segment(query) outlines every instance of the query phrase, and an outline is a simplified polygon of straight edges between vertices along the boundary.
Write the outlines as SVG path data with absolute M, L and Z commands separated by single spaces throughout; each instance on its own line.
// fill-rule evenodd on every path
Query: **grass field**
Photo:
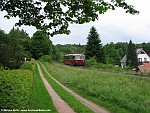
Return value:
M 149 113 L 150 111 L 150 80 L 146 79 L 129 77 L 128 75 L 121 75 L 110 74 L 110 73 L 91 70 L 82 69 L 70 66 L 61 65 L 56 63 L 51 64 L 47 63 L 43 63 L 51 75 L 65 85 L 69 87 L 79 94 L 88 99 L 101 106 L 103 106 L 109 110 L 116 113 Z

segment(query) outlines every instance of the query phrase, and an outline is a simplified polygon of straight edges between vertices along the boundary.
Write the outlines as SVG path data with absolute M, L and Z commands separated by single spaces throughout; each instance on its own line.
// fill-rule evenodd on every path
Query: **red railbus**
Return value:
M 79 66 L 84 66 L 85 64 L 85 55 L 81 54 L 68 54 L 64 56 L 64 64 L 68 65 Z

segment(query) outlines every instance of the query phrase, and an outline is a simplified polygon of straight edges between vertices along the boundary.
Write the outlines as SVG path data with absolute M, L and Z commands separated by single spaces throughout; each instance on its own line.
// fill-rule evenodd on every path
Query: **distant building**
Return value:
M 141 48 L 140 48 L 136 50 L 136 52 L 138 60 L 138 65 L 142 65 L 144 63 L 149 63 L 150 61 L 150 56 Z M 121 59 L 120 63 L 121 61 L 121 67 L 122 67 L 126 66 L 127 62 L 127 60 L 126 55 Z

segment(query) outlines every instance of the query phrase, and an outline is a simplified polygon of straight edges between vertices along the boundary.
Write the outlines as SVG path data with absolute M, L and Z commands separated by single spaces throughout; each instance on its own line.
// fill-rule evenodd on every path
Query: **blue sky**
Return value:
M 103 44 L 109 43 L 112 42 L 116 43 L 117 42 L 129 42 L 130 39 L 135 43 L 150 42 L 150 13 L 149 15 L 150 8 L 149 3 L 150 5 L 150 0 L 126 0 L 126 2 L 127 2 L 135 7 L 135 9 L 139 10 L 141 14 L 137 15 L 133 15 L 125 13 L 124 9 L 118 8 L 114 11 L 109 10 L 109 11 L 102 15 L 99 15 L 99 20 L 81 25 L 78 25 L 74 24 L 69 26 L 69 28 L 71 31 L 72 32 L 68 35 L 58 35 L 51 38 L 50 39 L 52 40 L 53 44 L 80 44 L 78 43 L 82 44 L 82 45 L 87 43 L 87 37 L 91 27 L 93 26 L 98 30 L 96 31 L 100 34 L 100 38 Z M 7 34 L 14 25 L 17 20 L 16 18 L 12 18 L 9 20 L 3 18 L 4 12 L 0 12 L 0 29 L 4 30 Z M 37 30 L 33 27 L 24 26 L 22 27 L 30 36 L 34 35 L 32 34 Z

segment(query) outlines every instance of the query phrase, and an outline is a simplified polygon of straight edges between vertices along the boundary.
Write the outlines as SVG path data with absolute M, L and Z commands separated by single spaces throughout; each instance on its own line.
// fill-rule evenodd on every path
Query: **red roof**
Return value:
M 143 72 L 150 72 L 150 66 L 138 66 L 137 69 L 138 71 Z
M 149 66 L 150 68 L 150 63 L 143 63 L 144 66 Z

